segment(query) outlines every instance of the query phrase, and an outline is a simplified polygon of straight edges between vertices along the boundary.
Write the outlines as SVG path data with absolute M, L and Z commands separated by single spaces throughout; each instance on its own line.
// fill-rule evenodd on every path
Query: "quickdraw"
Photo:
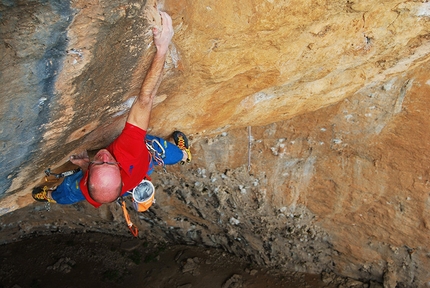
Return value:
M 47 168 L 45 171 L 45 173 L 46 177 L 53 176 L 57 179 L 69 176 L 79 172 L 82 169 L 78 168 L 77 168 L 73 170 L 67 171 L 60 173 L 53 173 L 50 168 Z
M 167 173 L 163 158 L 165 158 L 165 151 L 163 147 L 160 143 L 160 142 L 155 139 L 151 140 L 146 140 L 146 146 L 153 159 L 157 164 L 158 165 L 162 167 L 164 172 Z M 160 148 L 158 149 L 162 152 L 160 153 L 157 149 L 155 148 Z

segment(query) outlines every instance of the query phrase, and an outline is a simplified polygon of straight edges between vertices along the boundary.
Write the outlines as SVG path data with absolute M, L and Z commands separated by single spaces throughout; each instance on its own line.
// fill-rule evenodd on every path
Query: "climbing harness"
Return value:
M 155 139 L 151 140 L 145 140 L 146 146 L 153 159 L 157 164 L 158 165 L 162 167 L 164 172 L 167 173 L 166 167 L 163 159 L 165 158 L 165 150 L 161 144 L 160 143 L 160 142 Z

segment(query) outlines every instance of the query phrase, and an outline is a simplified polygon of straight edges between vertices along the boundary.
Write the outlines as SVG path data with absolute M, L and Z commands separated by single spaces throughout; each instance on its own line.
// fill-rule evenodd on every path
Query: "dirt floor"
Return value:
M 179 245 L 163 244 L 164 238 L 156 235 L 167 235 L 169 231 L 159 229 L 169 229 L 165 223 L 154 222 L 158 219 L 171 219 L 175 216 L 167 215 L 157 204 L 152 208 L 154 227 L 148 228 L 145 220 L 132 214 L 134 223 L 140 224 L 140 232 L 151 228 L 151 238 L 133 238 L 127 228 L 121 208 L 115 203 L 95 209 L 84 201 L 73 205 L 48 205 L 36 202 L 0 217 L 0 288 L 77 287 L 82 288 L 99 286 L 103 287 L 188 288 L 263 288 L 278 287 L 311 288 L 330 287 L 349 288 L 382 288 L 378 283 L 366 283 L 336 275 L 332 272 L 315 275 L 296 272 L 288 272 L 259 267 L 248 259 L 240 258 L 220 249 L 192 246 L 178 234 L 175 243 L 186 243 L 190 245 Z M 168 193 L 159 192 L 159 200 L 168 204 Z M 182 187 L 180 183 L 173 182 L 174 187 Z M 167 207 L 180 207 L 176 202 Z M 160 184 L 166 192 L 169 189 Z M 238 187 L 234 182 L 230 187 Z M 152 238 L 158 241 L 147 240 Z M 253 233 L 250 229 L 247 233 Z
M 244 261 L 234 257 L 223 251 L 201 247 L 154 245 L 136 239 L 97 233 L 86 233 L 82 234 L 73 234 L 45 236 L 38 237 L 0 246 L 0 287 L 11 287 L 15 288 L 24 287 L 92 287 L 142 287 L 152 287 L 156 288 L 167 287 L 183 288 L 202 287 L 213 288 L 217 287 L 228 288 L 248 287 L 252 288 L 269 287 L 337 287 L 333 285 L 325 285 L 320 275 L 313 275 L 298 273 L 275 273 L 256 267 L 251 266 Z

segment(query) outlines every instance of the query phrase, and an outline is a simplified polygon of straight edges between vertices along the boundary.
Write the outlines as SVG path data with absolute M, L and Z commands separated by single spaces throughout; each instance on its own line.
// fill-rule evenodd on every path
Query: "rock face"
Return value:
M 384 282 L 387 287 L 398 285 L 421 287 L 430 281 L 429 262 L 430 122 L 430 4 L 426 1 L 302 1 L 185 1 L 165 1 L 157 4 L 172 15 L 175 33 L 152 121 L 151 133 L 166 137 L 176 128 L 190 135 L 194 160 L 192 164 L 155 177 L 158 191 L 157 203 L 149 212 L 135 217 L 142 231 L 151 230 L 151 237 L 184 243 L 217 246 L 265 265 L 312 272 L 331 271 L 350 277 Z M 110 1 L 44 1 L 4 2 L 0 3 L 1 37 L 1 142 L 1 215 L 34 203 L 28 193 L 47 167 L 55 167 L 65 162 L 71 153 L 105 146 L 120 133 L 129 105 L 138 91 L 153 52 L 150 28 L 158 20 L 148 17 L 150 9 L 156 2 Z M 82 203 L 85 213 L 97 215 L 108 222 L 122 223 L 114 204 L 98 211 Z M 120 226 L 103 231 L 120 231 Z

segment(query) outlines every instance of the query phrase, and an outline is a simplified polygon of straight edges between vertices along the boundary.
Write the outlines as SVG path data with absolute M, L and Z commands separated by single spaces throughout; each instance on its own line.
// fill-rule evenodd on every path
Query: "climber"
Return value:
M 37 201 L 64 204 L 72 204 L 86 199 L 93 207 L 98 207 L 104 203 L 111 203 L 135 187 L 152 172 L 153 165 L 175 164 L 181 162 L 182 164 L 191 160 L 191 155 L 187 138 L 182 132 L 176 131 L 172 134 L 176 145 L 158 137 L 145 134 L 149 124 L 153 101 L 161 81 L 163 68 L 171 39 L 174 33 L 171 18 L 166 12 L 160 12 L 161 20 L 161 27 L 152 27 L 153 36 L 156 52 L 146 76 L 143 82 L 138 96 L 131 108 L 122 133 L 105 149 L 98 150 L 91 162 L 86 152 L 69 157 L 71 162 L 80 167 L 80 171 L 70 176 L 66 177 L 60 185 L 52 189 L 37 187 L 33 190 L 32 196 Z

